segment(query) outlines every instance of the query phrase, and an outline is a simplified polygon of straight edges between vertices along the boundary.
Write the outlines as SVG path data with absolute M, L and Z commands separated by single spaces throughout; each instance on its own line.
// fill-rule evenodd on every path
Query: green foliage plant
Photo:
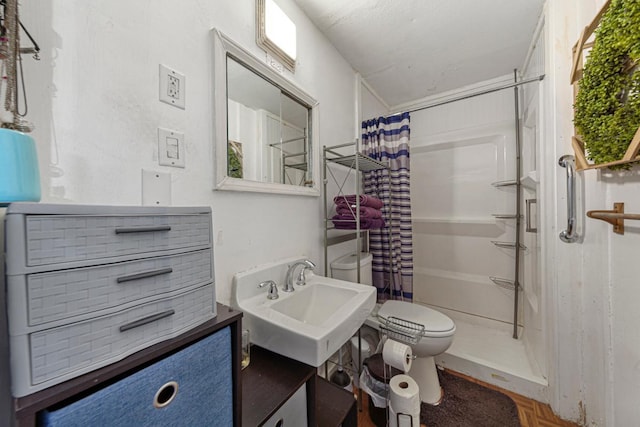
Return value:
M 595 43 L 586 61 L 576 97 L 574 123 L 585 145 L 588 158 L 596 164 L 605 163 L 622 159 L 635 133 L 640 125 L 640 69 L 639 65 L 640 53 L 640 0 L 612 0 L 596 31 Z

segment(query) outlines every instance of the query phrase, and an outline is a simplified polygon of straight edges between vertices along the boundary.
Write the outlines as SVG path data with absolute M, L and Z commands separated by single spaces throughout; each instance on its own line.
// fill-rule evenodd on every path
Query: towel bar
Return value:
M 640 214 L 624 214 L 624 203 L 618 202 L 614 204 L 614 210 L 593 210 L 587 212 L 587 216 L 590 218 L 602 220 L 611 224 L 615 233 L 624 235 L 624 220 L 640 220 Z

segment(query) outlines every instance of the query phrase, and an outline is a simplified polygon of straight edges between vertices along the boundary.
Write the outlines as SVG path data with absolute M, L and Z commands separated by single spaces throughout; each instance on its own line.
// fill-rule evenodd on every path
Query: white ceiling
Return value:
M 394 106 L 431 95 L 507 74 L 523 65 L 543 4 L 543 0 L 295 0 L 309 17 L 388 105 Z

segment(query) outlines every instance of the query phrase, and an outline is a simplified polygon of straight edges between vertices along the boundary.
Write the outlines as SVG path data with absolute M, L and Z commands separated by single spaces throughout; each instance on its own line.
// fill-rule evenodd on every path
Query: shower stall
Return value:
M 540 282 L 540 252 L 537 233 L 539 180 L 537 170 L 541 129 L 541 89 L 544 70 L 543 29 L 539 28 L 524 66 L 520 72 L 451 92 L 432 102 L 416 107 L 411 113 L 411 186 L 414 256 L 414 302 L 436 308 L 454 319 L 457 329 L 453 344 L 448 352 L 438 358 L 439 364 L 542 401 L 547 401 L 544 323 L 541 307 L 543 288 Z

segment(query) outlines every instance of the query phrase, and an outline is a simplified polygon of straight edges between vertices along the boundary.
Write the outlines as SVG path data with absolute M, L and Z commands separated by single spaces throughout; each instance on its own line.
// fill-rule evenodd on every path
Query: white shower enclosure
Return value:
M 514 89 L 507 89 L 413 112 L 411 116 L 411 185 L 414 249 L 414 301 L 441 310 L 455 320 L 457 329 L 453 345 L 447 353 L 439 358 L 439 363 L 542 401 L 547 401 L 544 327 L 541 306 L 543 290 L 539 275 L 539 248 L 537 231 L 538 209 L 537 197 L 539 185 L 537 172 L 540 138 L 540 82 L 534 82 L 518 88 L 518 102 L 521 156 L 520 169 L 517 165 L 515 103 Z M 520 180 L 521 219 L 517 314 L 517 339 L 513 338 L 515 283 L 516 198 L 518 171 Z M 543 74 L 542 52 L 533 49 L 520 81 Z M 509 75 L 449 95 L 453 97 L 508 83 Z

